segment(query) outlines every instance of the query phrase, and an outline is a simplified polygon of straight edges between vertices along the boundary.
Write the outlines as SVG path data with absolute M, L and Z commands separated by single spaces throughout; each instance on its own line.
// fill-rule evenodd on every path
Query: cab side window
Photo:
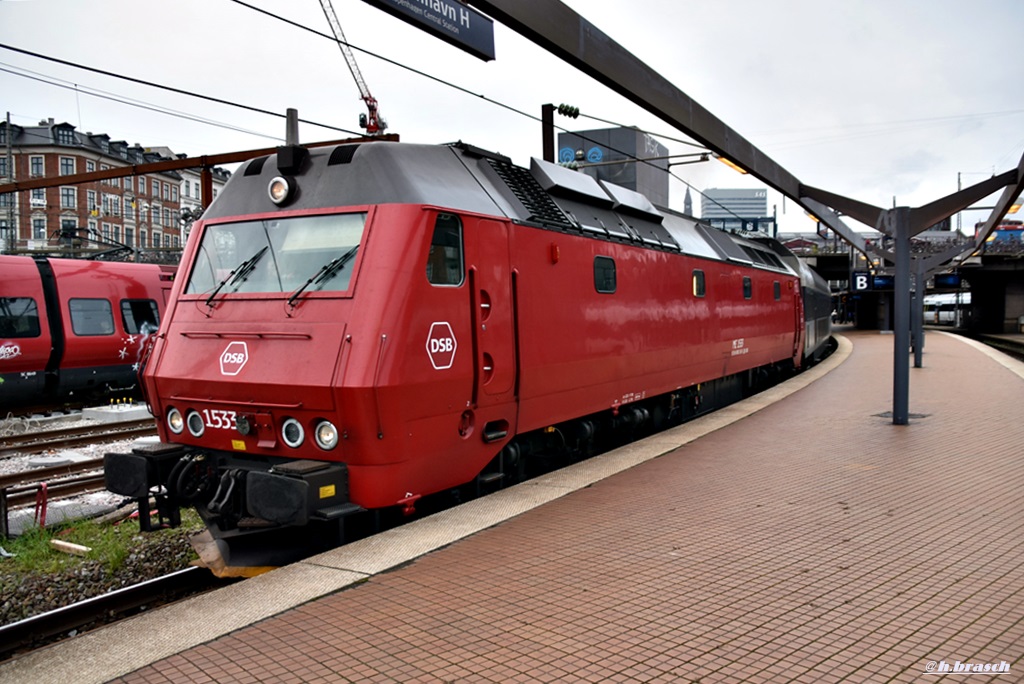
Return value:
M 458 217 L 450 214 L 439 214 L 436 220 L 426 266 L 427 279 L 431 284 L 441 286 L 457 286 L 462 284 L 464 275 L 464 269 L 462 239 L 462 226 Z

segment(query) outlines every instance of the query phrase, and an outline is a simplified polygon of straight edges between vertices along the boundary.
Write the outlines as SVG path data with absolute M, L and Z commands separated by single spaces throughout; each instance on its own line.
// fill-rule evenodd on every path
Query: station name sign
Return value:
M 495 59 L 493 21 L 458 0 L 364 0 L 364 1 L 430 33 L 453 45 L 485 61 Z

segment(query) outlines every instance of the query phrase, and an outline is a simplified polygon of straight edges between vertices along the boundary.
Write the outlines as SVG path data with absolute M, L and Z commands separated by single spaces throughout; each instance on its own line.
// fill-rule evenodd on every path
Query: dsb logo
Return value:
M 242 341 L 234 341 L 229 344 L 220 355 L 220 371 L 222 375 L 231 376 L 237 376 L 248 360 L 248 352 L 246 342 Z
M 429 340 L 430 346 L 430 353 L 434 354 L 438 352 L 448 352 L 452 351 L 454 344 L 454 338 L 445 338 L 443 339 L 433 339 Z
M 426 343 L 426 350 L 429 356 L 433 368 L 437 370 L 443 370 L 451 368 L 453 364 L 457 345 L 454 333 L 448 322 L 435 322 L 431 326 Z

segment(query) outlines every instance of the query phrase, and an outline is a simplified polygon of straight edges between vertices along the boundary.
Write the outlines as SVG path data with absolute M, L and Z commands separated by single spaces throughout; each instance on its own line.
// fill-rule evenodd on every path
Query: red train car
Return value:
M 580 457 L 647 431 L 659 429 L 740 397 L 779 371 L 800 366 L 823 349 L 820 322 L 808 318 L 807 291 L 828 289 L 777 242 L 745 240 L 656 207 L 637 193 L 537 160 L 526 170 L 501 157 L 466 145 L 432 146 L 377 142 L 312 151 L 292 147 L 245 164 L 192 231 L 168 320 L 157 337 L 144 378 L 163 444 L 131 454 L 106 456 L 109 489 L 144 500 L 155 492 L 164 515 L 173 522 L 178 505 L 194 504 L 205 518 L 224 562 L 232 566 L 275 565 L 342 538 L 345 518 L 367 510 L 412 509 L 420 498 L 464 485 L 514 482 L 537 460 Z
M 143 344 L 156 330 L 170 294 L 175 267 L 144 264 L 0 255 L 0 410 L 13 411 L 137 395 L 139 388 L 137 373 Z

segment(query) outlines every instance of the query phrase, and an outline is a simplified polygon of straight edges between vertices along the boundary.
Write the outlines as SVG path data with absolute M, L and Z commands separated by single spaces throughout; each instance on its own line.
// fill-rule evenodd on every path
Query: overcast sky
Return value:
M 880 206 L 920 206 L 968 185 L 1017 166 L 1024 151 L 1024 73 L 1018 53 L 1024 17 L 1021 0 L 866 0 L 841 3 L 824 0 L 565 0 L 576 10 L 804 182 Z M 0 0 L 0 43 L 76 63 L 275 112 L 294 106 L 303 119 L 356 131 L 364 107 L 336 44 L 228 0 Z M 540 124 L 512 109 L 539 117 L 542 103 L 569 103 L 589 115 L 658 133 L 673 154 L 693 149 L 669 139 L 684 135 L 504 27 L 495 24 L 496 61 L 483 62 L 359 0 L 334 0 L 333 4 L 350 43 L 469 91 L 463 92 L 357 50 L 358 64 L 392 131 L 408 142 L 439 143 L 461 140 L 509 155 L 521 165 L 542 152 Z M 14 124 L 31 125 L 49 117 L 119 140 L 195 155 L 274 146 L 284 137 L 284 120 L 144 86 L 0 49 L 0 116 L 9 111 Z M 673 169 L 696 188 L 762 187 L 758 181 L 713 162 Z M 318 0 L 248 1 L 302 25 L 330 32 Z M 808 230 L 814 227 L 795 204 L 770 191 L 769 210 L 776 205 L 782 230 Z M 304 142 L 347 137 L 345 133 L 303 124 L 299 133 Z M 606 125 L 583 117 L 575 121 L 558 117 L 555 124 L 572 129 L 600 128 Z M 178 114 L 173 115 L 95 97 L 97 91 Z M 673 181 L 671 204 L 681 210 L 686 186 Z M 962 218 L 966 230 L 985 214 L 973 211 Z M 188 120 L 181 115 L 216 122 L 222 126 Z

